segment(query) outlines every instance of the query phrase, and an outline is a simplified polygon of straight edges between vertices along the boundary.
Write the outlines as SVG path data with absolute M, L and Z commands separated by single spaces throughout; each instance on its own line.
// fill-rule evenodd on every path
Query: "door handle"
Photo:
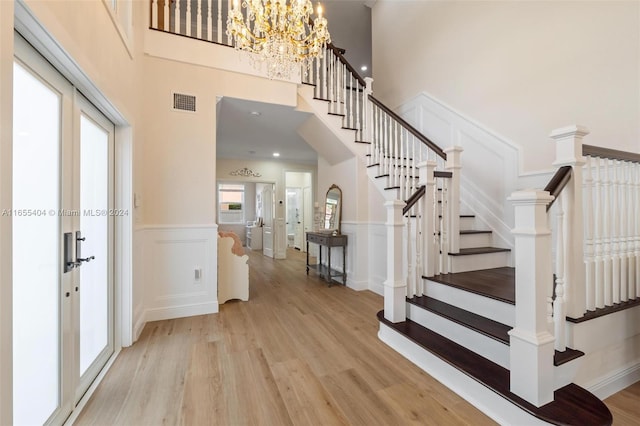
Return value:
M 82 249 L 81 251 L 81 246 L 82 242 L 86 240 L 86 237 L 82 237 L 81 231 L 76 231 L 76 266 L 80 266 L 83 262 L 89 262 L 94 259 L 95 259 L 95 256 L 91 256 L 84 258 L 81 257 Z

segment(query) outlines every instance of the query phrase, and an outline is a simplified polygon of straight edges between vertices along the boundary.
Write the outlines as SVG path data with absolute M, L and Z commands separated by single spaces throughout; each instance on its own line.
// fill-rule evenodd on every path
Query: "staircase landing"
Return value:
M 500 267 L 491 269 L 436 275 L 432 277 L 422 277 L 426 279 L 470 292 L 494 299 L 514 305 L 515 303 L 515 268 L 509 267 Z

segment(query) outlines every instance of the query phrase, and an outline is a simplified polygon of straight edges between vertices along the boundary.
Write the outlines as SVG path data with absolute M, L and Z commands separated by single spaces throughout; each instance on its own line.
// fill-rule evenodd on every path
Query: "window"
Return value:
M 244 223 L 244 198 L 245 186 L 242 184 L 219 184 L 218 187 L 219 223 Z

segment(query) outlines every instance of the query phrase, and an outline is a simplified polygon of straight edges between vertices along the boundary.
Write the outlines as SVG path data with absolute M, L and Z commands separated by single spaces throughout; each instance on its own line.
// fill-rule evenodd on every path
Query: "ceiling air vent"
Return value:
M 173 93 L 173 109 L 175 110 L 191 112 L 196 112 L 196 97 L 192 95 L 183 94 L 179 93 Z

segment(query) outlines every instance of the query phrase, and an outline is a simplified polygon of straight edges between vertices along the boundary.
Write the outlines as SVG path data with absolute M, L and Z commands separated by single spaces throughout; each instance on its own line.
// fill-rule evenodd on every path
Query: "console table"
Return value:
M 330 285 L 334 281 L 346 285 L 347 276 L 346 271 L 346 257 L 347 235 L 333 235 L 329 233 L 313 232 L 306 232 L 306 239 L 307 254 L 306 273 L 308 274 L 310 269 L 316 270 L 320 277 L 324 278 Z M 331 268 L 331 257 L 332 247 L 342 247 L 343 263 L 343 272 L 338 271 Z M 319 254 L 319 259 L 317 264 L 313 265 L 309 263 L 309 243 L 314 243 L 320 245 Z M 328 257 L 326 266 L 322 264 L 322 246 L 327 247 Z M 341 277 L 342 282 L 334 278 Z

